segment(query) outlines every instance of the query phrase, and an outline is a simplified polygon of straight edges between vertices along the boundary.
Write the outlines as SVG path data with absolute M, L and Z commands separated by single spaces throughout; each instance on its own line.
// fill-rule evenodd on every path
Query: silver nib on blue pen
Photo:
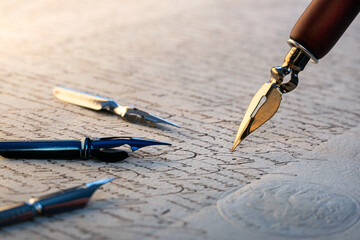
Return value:
M 88 183 L 86 183 L 86 185 L 88 188 L 91 187 L 95 186 L 99 187 L 104 184 L 114 180 L 117 178 L 107 178 L 109 179 L 104 179 Z
M 98 96 L 87 93 L 74 90 L 58 86 L 59 87 L 55 87 L 53 91 L 55 96 L 60 100 L 66 102 L 71 103 L 76 105 L 94 110 L 106 110 L 118 115 L 124 118 L 128 117 L 129 115 L 136 116 L 143 118 L 151 122 L 155 123 L 159 123 L 168 124 L 173 126 L 180 127 L 180 126 L 176 124 L 159 117 L 133 107 L 127 106 L 122 106 L 118 104 L 113 100 L 111 99 Z

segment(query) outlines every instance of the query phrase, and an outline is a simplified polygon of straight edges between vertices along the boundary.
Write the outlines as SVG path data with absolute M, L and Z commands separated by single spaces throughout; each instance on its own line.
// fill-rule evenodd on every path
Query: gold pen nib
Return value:
M 251 133 L 271 118 L 276 112 L 280 104 L 282 98 L 282 94 L 279 89 L 279 87 L 274 79 L 272 81 L 264 84 L 258 91 L 253 98 L 250 104 L 240 125 L 231 151 L 233 151 L 240 143 L 244 139 Z
M 264 84 L 258 91 L 253 98 L 240 125 L 231 151 L 233 151 L 240 143 L 244 139 L 251 133 L 271 118 L 276 112 L 279 107 L 283 93 L 287 93 L 295 89 L 298 84 L 298 73 L 303 70 L 310 58 L 316 63 L 317 60 L 311 53 L 302 46 L 293 40 L 288 41 L 292 47 L 286 56 L 282 65 L 271 68 L 271 75 L 270 82 Z M 282 83 L 284 78 L 287 74 L 291 74 L 290 80 L 286 83 Z

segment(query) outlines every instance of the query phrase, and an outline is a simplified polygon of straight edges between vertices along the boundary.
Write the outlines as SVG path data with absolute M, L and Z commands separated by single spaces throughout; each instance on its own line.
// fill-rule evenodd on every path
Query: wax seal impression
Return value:
M 359 203 L 352 197 L 327 186 L 304 182 L 288 181 L 284 182 L 280 181 L 271 181 L 252 184 L 231 192 L 218 201 L 218 209 L 221 215 L 228 221 L 236 225 L 247 226 L 257 228 L 261 231 L 291 237 L 313 237 L 333 234 L 344 231 L 352 226 L 359 220 L 360 212 Z

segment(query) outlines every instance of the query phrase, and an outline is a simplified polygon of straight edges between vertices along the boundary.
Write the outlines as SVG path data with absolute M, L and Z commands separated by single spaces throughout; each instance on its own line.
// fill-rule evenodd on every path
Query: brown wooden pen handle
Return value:
M 340 38 L 347 28 L 358 14 L 360 9 L 360 0 L 313 0 L 294 26 L 290 34 L 290 38 L 303 46 L 313 54 L 318 59 L 324 57 L 332 48 Z

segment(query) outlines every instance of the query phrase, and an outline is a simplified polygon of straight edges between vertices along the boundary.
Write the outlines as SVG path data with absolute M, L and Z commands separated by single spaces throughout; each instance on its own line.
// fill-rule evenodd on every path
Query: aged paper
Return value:
M 102 178 L 117 177 L 115 181 L 105 185 L 94 194 L 86 208 L 52 217 L 40 217 L 32 221 L 4 228 L 0 232 L 1 239 L 262 239 L 288 239 L 292 237 L 308 239 L 356 239 L 360 234 L 359 215 L 360 153 L 360 43 L 360 27 L 358 17 L 330 53 L 316 65 L 310 63 L 301 75 L 298 88 L 284 97 L 278 112 L 271 120 L 248 137 L 234 152 L 230 151 L 239 124 L 252 97 L 261 85 L 268 80 L 272 66 L 281 64 L 289 48 L 286 43 L 290 30 L 310 1 L 220 0 L 171 1 L 167 0 L 45 1 L 6 0 L 0 2 L 0 136 L 0 140 L 35 139 L 79 139 L 85 136 L 94 137 L 126 136 L 141 137 L 172 143 L 172 147 L 164 146 L 147 147 L 136 152 L 123 162 L 107 163 L 94 160 L 15 160 L 0 158 L 0 205 L 4 206 Z M 181 128 L 162 125 L 155 127 L 130 123 L 107 112 L 96 112 L 59 101 L 52 95 L 52 89 L 58 85 L 111 98 L 121 104 L 135 106 L 178 124 Z M 278 216 L 279 211 L 270 211 L 268 207 L 288 204 L 296 193 L 306 195 Z M 256 193 L 272 196 L 274 187 L 281 190 L 277 201 L 261 200 Z M 244 194 L 257 202 L 259 207 L 248 207 Z M 347 209 L 330 214 L 328 209 L 342 205 Z M 312 201 L 307 193 L 320 194 L 320 201 Z M 337 224 L 335 229 L 325 221 L 326 216 Z M 305 223 L 306 213 L 318 216 Z M 350 214 L 348 221 L 341 221 L 342 213 Z M 322 199 L 330 205 L 325 209 L 320 207 Z

